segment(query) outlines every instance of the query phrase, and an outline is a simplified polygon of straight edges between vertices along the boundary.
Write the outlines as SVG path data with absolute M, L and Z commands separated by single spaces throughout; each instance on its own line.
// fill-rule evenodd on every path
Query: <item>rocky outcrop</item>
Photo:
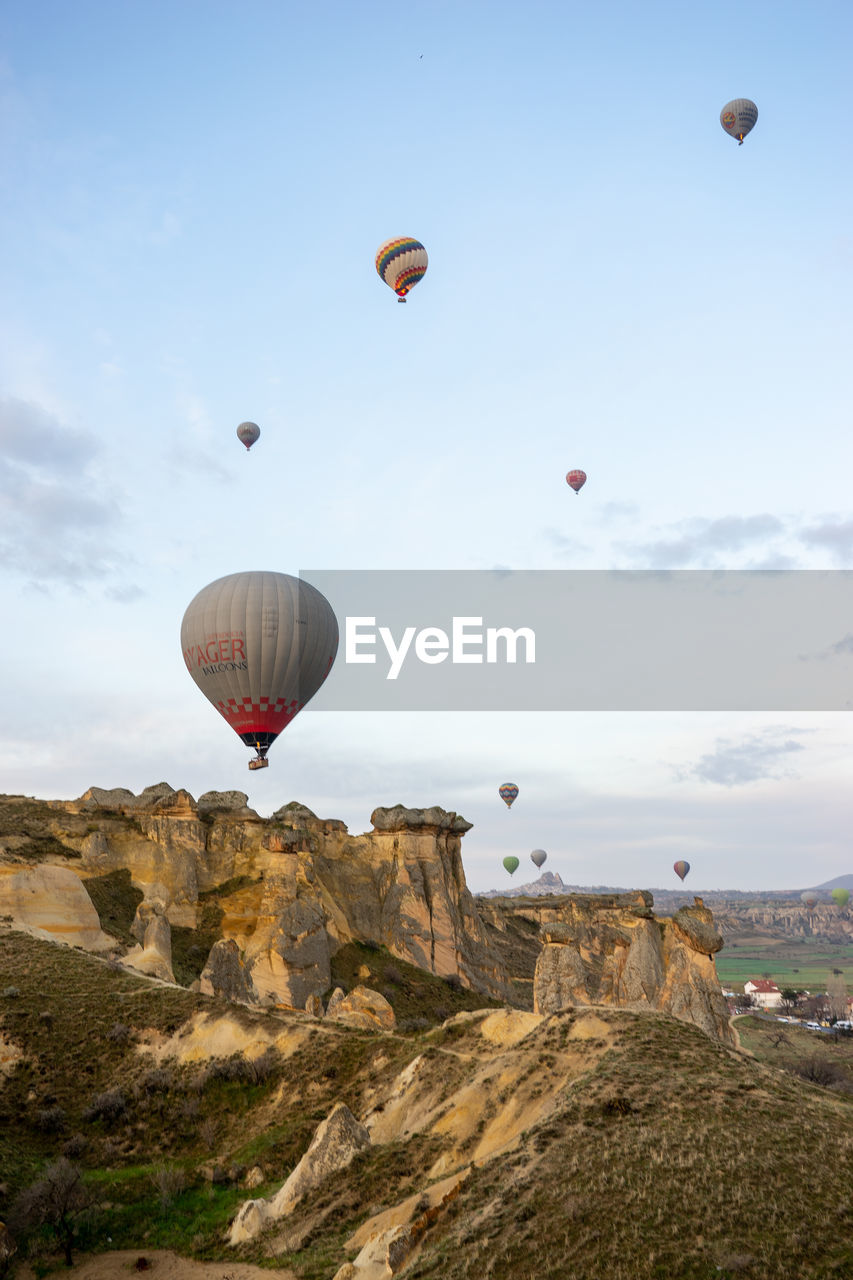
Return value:
M 149 902 L 144 901 L 139 904 L 131 930 L 132 935 L 139 940 L 140 945 L 128 951 L 123 962 L 138 971 L 165 981 L 174 982 L 171 951 L 171 928 L 162 903 L 157 901 Z
M 336 988 L 330 999 L 325 1017 L 351 1026 L 369 1030 L 384 1031 L 393 1030 L 396 1026 L 396 1019 L 393 1008 L 381 994 L 364 986 L 358 986 L 346 996 L 340 988 Z
M 649 893 L 588 898 L 572 896 L 558 909 L 563 918 L 541 923 L 543 945 L 534 976 L 534 1006 L 537 1013 L 548 1014 L 573 1005 L 600 1004 L 632 1009 L 655 1008 L 694 1024 L 716 1039 L 732 1042 L 727 1010 L 712 958 L 723 944 L 710 912 L 698 897 L 692 907 L 682 907 L 672 919 L 660 921 L 653 918 Z
M 371 1140 L 367 1129 L 359 1123 L 344 1104 L 338 1103 L 327 1118 L 319 1125 L 305 1154 L 277 1194 L 269 1200 L 250 1200 L 240 1208 L 229 1231 L 228 1244 L 236 1245 L 255 1237 L 271 1223 L 283 1217 L 309 1192 L 315 1189 L 332 1174 L 348 1166 L 359 1152 L 370 1146 Z
M 79 876 L 69 868 L 47 864 L 32 865 L 15 861 L 0 864 L 0 914 L 34 935 L 93 951 L 107 951 L 116 946 L 115 941 L 102 931 L 97 913 Z

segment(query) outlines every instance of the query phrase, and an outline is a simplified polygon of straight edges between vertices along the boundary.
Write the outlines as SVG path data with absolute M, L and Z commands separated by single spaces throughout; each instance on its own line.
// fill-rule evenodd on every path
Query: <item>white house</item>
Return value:
M 755 1004 L 762 1008 L 773 1008 L 780 1007 L 782 1003 L 782 997 L 780 989 L 772 981 L 763 979 L 749 980 L 744 983 L 744 993 L 752 996 Z

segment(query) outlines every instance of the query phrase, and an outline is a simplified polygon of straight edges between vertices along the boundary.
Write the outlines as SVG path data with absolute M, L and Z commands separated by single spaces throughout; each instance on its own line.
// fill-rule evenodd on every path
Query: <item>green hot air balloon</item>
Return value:
M 514 874 L 520 864 L 517 856 L 509 855 L 503 859 L 503 866 L 511 876 Z
M 850 898 L 850 890 L 842 887 L 838 887 L 831 890 L 831 898 L 842 908 L 846 907 Z

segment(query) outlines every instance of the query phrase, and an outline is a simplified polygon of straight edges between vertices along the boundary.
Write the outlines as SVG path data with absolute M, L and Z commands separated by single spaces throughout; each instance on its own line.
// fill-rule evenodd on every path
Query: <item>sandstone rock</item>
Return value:
M 370 1137 L 365 1127 L 359 1124 L 346 1106 L 340 1102 L 319 1126 L 305 1154 L 277 1194 L 269 1200 L 247 1201 L 237 1213 L 228 1236 L 228 1244 L 235 1245 L 254 1237 L 270 1223 L 286 1215 L 304 1195 L 318 1186 L 331 1174 L 348 1166 L 359 1152 L 370 1146 Z
M 701 898 L 696 897 L 693 906 L 685 906 L 676 911 L 672 917 L 673 929 L 677 937 L 693 950 L 710 956 L 723 948 L 723 936 L 715 929 L 712 911 L 705 908 Z
M 0 915 L 10 916 L 15 924 L 41 937 L 94 951 L 106 951 L 115 947 L 115 941 L 102 931 L 97 913 L 79 876 L 68 868 L 47 864 L 25 865 L 17 864 L 0 864 Z
M 268 875 L 265 880 L 264 899 L 259 910 L 256 927 L 244 950 L 244 962 L 254 988 L 261 995 L 273 995 L 277 1003 L 303 1009 L 308 996 L 327 990 L 331 979 L 329 938 L 325 926 L 325 914 L 318 903 L 305 897 L 287 901 L 287 880 Z
M 391 808 L 378 807 L 371 815 L 371 822 L 375 830 L 386 832 L 415 831 L 425 830 L 432 832 L 447 830 L 463 834 L 472 828 L 472 824 L 454 812 L 448 812 L 437 806 L 424 809 L 411 809 L 399 804 Z
M 197 804 L 199 813 L 211 813 L 216 811 L 229 812 L 241 812 L 249 809 L 247 793 L 234 790 L 227 791 L 208 791 L 199 796 Z M 248 811 L 255 813 L 254 809 Z
M 342 988 L 336 987 L 329 999 L 325 1016 L 330 1019 L 334 1020 L 337 1012 L 344 1000 L 345 994 Z
M 200 978 L 200 990 L 202 994 L 222 996 L 226 999 L 249 1003 L 257 1003 L 258 995 L 245 968 L 237 943 L 232 939 L 223 939 L 214 944 L 209 954 L 207 962 Z
M 323 1018 L 324 1012 L 322 1001 L 319 995 L 310 995 L 305 1002 L 305 1012 L 314 1017 L 319 1018 Z
M 338 987 L 330 1000 L 326 1018 L 348 1025 L 370 1030 L 393 1030 L 396 1025 L 396 1020 L 393 1008 L 390 1004 L 380 993 L 363 986 L 358 986 L 345 997 Z M 340 991 L 341 999 L 335 999 Z
M 534 975 L 534 1007 L 537 1013 L 552 1013 L 572 1005 L 599 1003 L 621 1007 L 658 1009 L 699 1026 L 713 1037 L 730 1044 L 733 1040 L 726 1004 L 710 957 L 722 944 L 711 914 L 701 903 L 680 910 L 670 922 L 646 918 L 645 903 L 614 902 L 614 895 L 588 896 L 572 896 L 543 909 L 550 913 L 540 927 L 544 941 Z
M 263 1171 L 259 1166 L 253 1166 L 246 1174 L 244 1178 L 244 1184 L 247 1189 L 253 1189 L 263 1183 L 265 1179 Z
M 138 971 L 165 981 L 174 982 L 171 949 L 171 929 L 162 901 L 144 901 L 139 904 L 130 933 L 138 939 L 141 945 L 128 951 L 123 962 Z

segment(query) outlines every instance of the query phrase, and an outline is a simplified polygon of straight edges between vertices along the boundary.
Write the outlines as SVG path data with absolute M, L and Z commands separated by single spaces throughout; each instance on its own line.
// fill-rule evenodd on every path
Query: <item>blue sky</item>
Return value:
M 1 790 L 64 798 L 93 785 L 241 788 L 264 814 L 295 797 L 361 831 L 377 803 L 442 804 L 475 821 L 464 851 L 471 886 L 493 887 L 503 854 L 548 848 L 551 867 L 573 882 L 671 886 L 674 858 L 694 863 L 688 888 L 804 885 L 852 871 L 848 715 L 302 715 L 274 747 L 268 772 L 249 775 L 243 747 L 195 689 L 181 663 L 178 634 L 185 605 L 208 580 L 242 569 L 853 568 L 851 404 L 851 11 L 848 4 L 759 3 L 725 17 L 718 7 L 671 4 L 416 4 L 6 3 L 0 16 L 0 275 L 0 568 L 6 713 L 0 726 Z M 376 277 L 374 250 L 392 235 L 416 235 L 429 249 L 430 269 L 403 309 Z M 760 121 L 741 148 L 721 131 L 719 108 L 737 95 L 757 101 Z M 244 418 L 260 423 L 262 439 L 248 457 L 233 434 Z M 523 789 L 509 815 L 495 792 L 508 779 Z M 590 476 L 577 500 L 563 479 L 577 465 Z

